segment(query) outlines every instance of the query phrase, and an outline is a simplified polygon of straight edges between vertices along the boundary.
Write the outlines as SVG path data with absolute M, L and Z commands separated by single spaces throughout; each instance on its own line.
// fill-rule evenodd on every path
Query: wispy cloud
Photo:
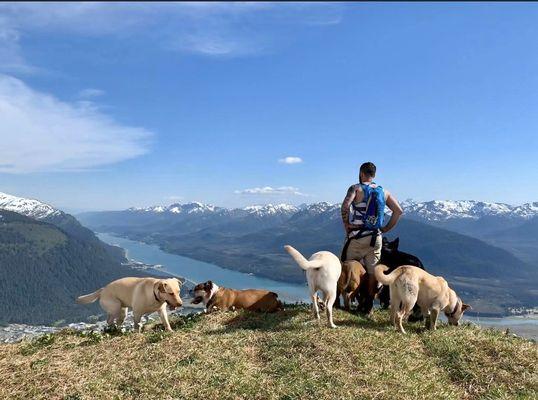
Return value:
M 304 196 L 308 196 L 305 194 L 300 192 L 299 188 L 288 186 L 284 186 L 275 188 L 268 186 L 263 187 L 259 187 L 251 188 L 240 190 L 235 191 L 236 194 L 247 195 L 287 195 Z
M 295 164 L 302 163 L 303 161 L 303 159 L 299 157 L 293 156 L 288 156 L 278 160 L 279 163 L 288 164 Z
M 20 44 L 20 34 L 18 30 L 14 28 L 8 19 L 0 15 L 0 71 L 11 73 L 21 73 L 23 74 L 36 72 L 37 68 L 29 65 L 23 56 Z
M 87 88 L 82 90 L 78 92 L 78 97 L 82 99 L 90 99 L 102 96 L 105 94 L 105 91 L 100 89 L 91 88 Z
M 147 152 L 150 138 L 152 133 L 142 128 L 122 125 L 109 116 L 99 111 L 94 107 L 87 107 L 79 103 L 69 103 L 61 101 L 51 95 L 32 89 L 22 81 L 11 76 L 0 74 L 0 159 L 0 172 L 9 173 L 26 173 L 30 172 L 82 170 L 114 163 L 142 155 Z
M 195 53 L 208 56 L 242 56 L 263 53 L 290 42 L 290 34 L 295 35 L 300 27 L 320 30 L 324 26 L 338 24 L 343 16 L 342 5 L 330 4 L 289 3 L 285 4 L 267 3 L 224 3 L 208 2 L 204 3 L 6 3 L 0 4 L 0 66 L 4 71 L 11 69 L 33 68 L 25 63 L 19 41 L 20 33 L 58 32 L 86 36 L 116 36 L 124 39 L 141 34 L 151 37 L 165 49 Z

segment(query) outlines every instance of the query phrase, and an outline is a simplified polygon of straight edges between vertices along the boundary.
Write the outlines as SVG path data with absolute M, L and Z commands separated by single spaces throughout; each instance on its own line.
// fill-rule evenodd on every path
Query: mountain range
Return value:
M 481 239 L 486 242 L 509 251 L 525 262 L 538 265 L 538 202 L 532 202 L 517 206 L 513 206 L 502 203 L 491 203 L 476 201 L 433 201 L 421 203 L 406 200 L 403 204 L 406 217 L 418 221 Z
M 303 272 L 282 252 L 282 246 L 288 242 L 307 254 L 323 249 L 339 254 L 344 236 L 338 204 L 322 202 L 298 207 L 285 204 L 246 207 L 238 209 L 229 209 L 197 203 L 130 209 L 122 211 L 84 213 L 77 216 L 82 223 L 97 231 L 109 232 L 149 243 L 157 244 L 166 251 L 209 262 L 231 269 L 255 274 L 282 281 L 304 282 Z M 509 308 L 538 304 L 533 287 L 538 281 L 538 270 L 535 266 L 532 251 L 522 251 L 523 244 L 536 239 L 535 225 L 538 214 L 538 203 L 530 203 L 520 206 L 472 201 L 435 201 L 422 203 L 406 200 L 403 204 L 405 216 L 390 237 L 400 236 L 402 250 L 418 255 L 433 273 L 451 278 L 459 289 L 479 305 L 478 309 L 487 312 L 500 312 Z M 519 246 L 514 247 L 504 234 L 509 227 L 517 232 Z
M 439 200 L 424 202 L 418 202 L 411 200 L 406 200 L 401 204 L 408 216 L 413 215 L 431 221 L 442 221 L 458 219 L 463 219 L 476 220 L 490 216 L 501 216 L 516 219 L 529 219 L 538 216 L 538 202 L 527 203 L 518 206 L 514 206 L 503 203 L 496 203 L 468 200 L 459 201 Z

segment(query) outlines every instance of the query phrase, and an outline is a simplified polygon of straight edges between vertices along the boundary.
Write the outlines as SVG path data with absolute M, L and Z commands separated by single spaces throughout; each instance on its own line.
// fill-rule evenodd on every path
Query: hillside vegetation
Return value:
M 95 290 L 112 280 L 125 276 L 141 276 L 146 274 L 121 265 L 116 256 L 108 250 L 112 246 L 106 246 L 94 236 L 88 240 L 79 235 L 74 235 L 52 224 L 38 221 L 10 211 L 0 210 L 0 323 L 51 324 L 58 321 L 78 321 L 102 312 L 97 304 L 82 306 L 75 304 L 74 299 L 78 296 Z
M 33 342 L 0 346 L 0 398 L 19 399 L 314 399 L 536 399 L 538 388 L 538 348 L 536 343 L 494 331 L 485 330 L 469 325 L 454 327 L 443 325 L 435 332 L 423 331 L 422 325 L 411 325 L 407 335 L 398 334 L 388 324 L 388 313 L 376 310 L 371 321 L 339 310 L 335 314 L 335 321 L 339 328 L 332 330 L 312 320 L 311 315 L 305 306 L 294 306 L 283 312 L 269 315 L 235 312 L 185 317 L 174 321 L 174 333 L 163 333 L 159 325 L 149 328 L 142 334 L 129 333 L 116 335 L 63 333 L 43 337 Z

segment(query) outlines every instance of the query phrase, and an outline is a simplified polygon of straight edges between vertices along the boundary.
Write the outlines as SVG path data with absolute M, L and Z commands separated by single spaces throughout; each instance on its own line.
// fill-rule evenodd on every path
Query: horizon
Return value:
M 197 201 L 226 208 L 243 208 L 250 205 L 341 202 L 349 185 L 356 183 L 360 163 L 371 160 L 378 166 L 377 181 L 399 199 L 422 201 L 466 199 L 517 206 L 538 200 L 538 171 L 536 167 L 538 84 L 534 71 L 538 69 L 538 5 L 501 3 L 136 3 L 0 3 L 0 191 L 25 198 L 33 198 L 74 214 L 85 211 L 112 210 Z
M 89 209 L 81 210 L 65 208 L 60 207 L 37 198 L 18 196 L 12 193 L 7 193 L 0 191 L 0 197 L 3 195 L 15 197 L 23 199 L 38 201 L 58 210 L 74 215 L 89 212 L 99 212 L 114 211 L 141 210 L 160 207 L 165 208 L 169 208 L 176 205 L 185 205 L 196 204 L 202 206 L 206 206 L 229 210 L 240 209 L 244 210 L 248 208 L 256 207 L 281 206 L 290 206 L 299 208 L 322 203 L 326 203 L 330 206 L 340 206 L 342 202 L 331 202 L 324 200 L 313 202 L 305 202 L 298 204 L 294 204 L 282 202 L 271 202 L 259 204 L 251 204 L 240 207 L 228 207 L 217 204 L 196 200 L 181 202 L 183 201 L 176 201 L 169 203 L 140 205 L 138 206 L 131 206 L 119 209 Z M 483 203 L 488 205 L 495 204 L 505 205 L 514 208 L 521 207 L 527 205 L 533 205 L 538 203 L 538 201 L 530 200 L 522 203 L 512 204 L 500 202 L 494 202 L 469 199 L 460 199 L 456 200 L 442 199 L 434 199 L 422 201 L 418 201 L 415 199 L 409 198 L 398 201 L 404 206 L 410 203 L 415 203 L 450 202 L 458 203 L 459 202 L 472 202 Z
M 143 206 L 133 206 L 123 209 L 97 210 L 86 210 L 80 212 L 105 211 L 123 211 L 132 209 L 139 210 L 147 209 L 157 207 L 171 207 L 175 205 L 186 205 L 195 204 L 203 206 L 209 206 L 218 208 L 231 210 L 236 209 L 246 209 L 252 207 L 259 207 L 272 206 L 276 207 L 281 206 L 292 206 L 298 208 L 322 203 L 326 203 L 330 206 L 340 206 L 342 202 L 331 202 L 323 200 L 312 202 L 304 202 L 299 204 L 283 203 L 275 203 L 252 204 L 241 207 L 227 207 L 216 204 L 194 200 L 193 201 L 183 202 L 175 202 L 167 204 L 155 204 Z M 442 199 L 435 199 L 423 201 L 419 201 L 409 198 L 399 202 L 403 205 L 411 203 L 451 202 L 478 202 L 486 204 L 499 204 L 506 205 L 510 207 L 520 207 L 526 205 L 530 205 L 538 203 L 538 201 L 528 201 L 516 204 L 511 204 L 500 202 L 492 202 L 467 199 L 452 200 Z

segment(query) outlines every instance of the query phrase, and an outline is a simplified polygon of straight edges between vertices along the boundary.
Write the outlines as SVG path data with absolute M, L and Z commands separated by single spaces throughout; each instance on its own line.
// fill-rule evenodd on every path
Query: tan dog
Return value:
M 424 316 L 430 314 L 429 328 L 435 330 L 438 316 L 440 311 L 444 312 L 450 324 L 457 326 L 465 310 L 472 308 L 463 302 L 449 286 L 444 278 L 434 276 L 419 268 L 412 266 L 400 266 L 388 275 L 383 274 L 389 268 L 384 265 L 378 265 L 375 269 L 376 279 L 383 284 L 390 286 L 390 292 L 391 322 L 400 332 L 405 333 L 401 321 L 411 313 L 415 303 L 419 305 Z
M 211 312 L 215 308 L 221 311 L 240 309 L 244 309 L 257 312 L 274 312 L 283 309 L 276 293 L 265 290 L 250 289 L 244 290 L 237 290 L 226 288 L 222 288 L 211 281 L 196 285 L 194 289 L 194 295 L 193 304 L 198 304 L 203 301 L 204 305 L 206 306 L 207 312 Z
M 167 303 L 172 310 L 183 305 L 180 296 L 181 281 L 175 278 L 165 279 L 146 278 L 126 277 L 112 282 L 97 291 L 90 294 L 78 297 L 76 302 L 80 304 L 94 303 L 98 298 L 103 310 L 107 312 L 107 324 L 112 325 L 115 320 L 118 326 L 122 325 L 127 314 L 128 307 L 132 308 L 134 320 L 134 327 L 139 333 L 141 329 L 140 322 L 142 315 L 158 311 L 162 322 L 167 331 L 172 331 L 168 319 L 166 308 Z
M 350 309 L 350 303 L 356 298 L 358 298 L 361 285 L 364 281 L 363 276 L 367 273 L 360 261 L 350 260 L 342 263 L 342 270 L 337 285 L 337 295 L 336 306 L 339 307 L 339 303 L 340 295 L 342 295 L 344 299 L 344 307 L 348 312 Z

